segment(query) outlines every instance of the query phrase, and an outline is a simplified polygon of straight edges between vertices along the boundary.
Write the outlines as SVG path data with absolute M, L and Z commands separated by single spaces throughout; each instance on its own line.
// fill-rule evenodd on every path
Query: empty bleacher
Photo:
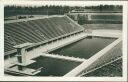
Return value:
M 36 43 L 40 42 L 45 41 L 56 38 L 56 37 L 63 36 L 63 35 L 72 33 L 76 31 L 78 31 L 83 29 L 85 29 L 81 27 L 73 22 L 66 16 L 60 16 L 62 17 L 57 16 L 53 16 L 53 17 L 42 18 L 30 20 L 29 19 L 23 20 L 14 20 L 16 21 L 12 20 L 15 22 L 5 22 L 4 27 L 5 25 L 4 31 L 5 29 L 4 34 L 5 37 L 4 42 L 5 52 L 9 52 L 13 50 L 14 50 L 13 46 L 24 43 L 28 42 L 32 43 Z

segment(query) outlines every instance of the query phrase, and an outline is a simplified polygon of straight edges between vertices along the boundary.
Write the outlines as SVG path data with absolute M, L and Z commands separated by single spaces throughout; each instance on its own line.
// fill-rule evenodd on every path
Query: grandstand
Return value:
M 5 21 L 4 27 L 5 31 L 4 34 L 5 38 L 4 40 L 5 54 L 4 59 L 5 57 L 5 73 L 13 75 L 23 75 L 48 76 L 57 76 L 56 72 L 49 74 L 47 73 L 52 72 L 54 71 L 47 67 L 50 67 L 54 69 L 54 65 L 51 65 L 50 62 L 54 62 L 55 66 L 60 65 L 63 61 L 63 65 L 67 66 L 67 71 L 63 72 L 61 72 L 63 68 L 59 68 L 57 69 L 61 71 L 57 74 L 65 77 L 66 76 L 83 76 L 91 71 L 103 66 L 104 65 L 108 63 L 113 62 L 117 60 L 122 57 L 121 44 L 122 39 L 121 36 L 121 32 L 119 31 L 110 30 L 106 32 L 103 30 L 89 30 L 84 28 L 78 24 L 66 15 L 57 16 L 53 15 L 53 16 L 46 17 L 48 16 L 33 18 L 22 19 L 16 20 Z M 95 53 L 89 58 L 88 59 L 76 57 L 77 56 L 68 56 L 57 54 L 51 54 L 50 52 L 61 48 L 72 43 L 74 43 L 82 39 L 89 37 L 94 38 L 91 36 L 115 38 L 114 39 L 111 43 L 107 43 L 108 45 L 104 48 L 99 51 L 99 52 Z M 43 62 L 45 62 L 40 65 L 39 61 Z M 38 60 L 38 56 L 39 57 L 43 57 Z M 42 65 L 44 64 L 49 64 L 47 65 Z M 59 62 L 60 63 L 55 63 L 55 62 Z M 67 63 L 65 65 L 64 61 L 65 62 Z M 38 66 L 36 68 L 35 64 L 36 65 Z M 49 70 L 47 72 L 46 68 L 47 69 Z M 81 68 L 80 70 L 78 69 Z
M 62 36 L 67 35 L 77 31 L 81 31 L 85 29 L 81 27 L 78 28 L 78 25 L 73 23 L 73 22 L 69 20 L 66 16 L 61 16 L 63 17 L 56 17 L 46 18 L 48 17 L 41 19 L 43 18 L 37 19 L 27 19 L 27 20 L 25 19 L 17 21 L 17 20 L 6 22 L 5 23 L 5 54 L 9 52 L 10 55 L 10 53 L 14 53 L 13 50 L 14 52 L 14 48 L 13 46 L 25 43 L 27 42 L 34 43 L 50 41 L 52 38 L 52 40 L 57 38 L 64 37 Z
M 5 60 L 9 60 L 10 57 L 15 60 L 17 53 L 16 53 L 17 51 L 15 47 L 15 46 L 20 45 L 24 46 L 24 42 L 25 43 L 32 43 L 30 44 L 25 44 L 25 45 L 29 45 L 34 46 L 34 48 L 39 46 L 40 44 L 43 45 L 50 42 L 55 41 L 58 39 L 60 39 L 71 35 L 77 33 L 83 32 L 84 28 L 79 26 L 78 24 L 74 24 L 74 22 L 66 16 L 53 16 L 49 17 L 37 18 L 24 19 L 8 21 L 5 22 L 5 45 L 4 43 L 5 49 Z M 31 50 L 31 47 L 30 49 L 27 50 Z

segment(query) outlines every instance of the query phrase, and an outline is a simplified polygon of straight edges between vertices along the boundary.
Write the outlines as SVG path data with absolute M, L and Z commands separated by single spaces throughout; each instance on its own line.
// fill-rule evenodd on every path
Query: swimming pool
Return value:
M 92 56 L 98 52 L 102 49 L 104 48 L 111 43 L 117 39 L 115 38 L 108 38 L 104 37 L 106 38 L 102 37 L 103 38 L 99 37 L 88 36 L 87 38 L 86 36 L 86 38 L 74 43 L 64 47 L 51 52 L 50 53 L 62 55 L 66 56 L 70 56 L 82 58 L 88 59 Z
M 41 71 L 41 72 L 34 76 L 62 76 L 66 74 L 67 73 L 80 64 L 82 63 L 80 62 L 75 62 L 64 60 L 53 58 L 45 57 L 41 56 L 34 59 L 35 61 L 36 59 L 36 62 L 28 66 L 29 68 L 38 69 L 38 68 L 43 67 Z

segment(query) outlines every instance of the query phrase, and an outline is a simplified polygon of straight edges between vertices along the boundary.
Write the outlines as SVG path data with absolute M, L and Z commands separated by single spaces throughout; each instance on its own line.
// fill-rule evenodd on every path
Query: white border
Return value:
M 3 14 L 4 10 L 4 4 L 3 6 L 2 1 L 0 1 L 0 13 L 1 11 L 0 16 L 0 77 L 4 75 L 4 68 L 3 70 L 4 66 L 4 62 L 3 57 L 4 59 L 3 55 L 4 57 L 4 12 Z
M 119 81 L 124 82 L 122 81 L 127 81 L 127 72 L 126 74 L 127 70 L 127 25 L 128 11 L 127 13 L 128 6 L 127 1 L 25 1 L 21 0 L 23 1 L 13 0 L 6 0 L 4 1 L 0 1 L 0 12 L 3 12 L 3 5 L 11 4 L 28 5 L 32 5 L 36 4 L 36 5 L 41 3 L 42 4 L 46 3 L 49 4 L 70 4 L 75 5 L 73 4 L 78 4 L 95 5 L 104 4 L 119 5 L 123 5 L 123 77 L 19 77 L 7 76 L 3 76 L 4 63 L 3 59 L 4 53 L 4 27 L 3 29 L 4 25 L 4 22 L 3 13 L 0 13 L 0 54 L 1 52 L 0 59 L 0 81 Z

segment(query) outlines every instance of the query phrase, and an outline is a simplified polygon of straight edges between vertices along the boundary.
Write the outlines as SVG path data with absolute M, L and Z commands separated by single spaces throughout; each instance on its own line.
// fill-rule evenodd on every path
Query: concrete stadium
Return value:
M 114 64 L 113 67 L 117 65 L 115 62 L 119 61 L 120 63 L 122 60 L 122 29 L 121 24 L 110 24 L 107 26 L 110 27 L 113 25 L 112 28 L 110 29 L 104 28 L 97 28 L 101 25 L 99 24 L 85 24 L 81 25 L 77 23 L 77 19 L 74 20 L 67 15 L 73 15 L 75 19 L 76 14 L 83 15 L 87 15 L 87 20 L 92 21 L 96 21 L 103 22 L 104 20 L 108 22 L 111 21 L 115 23 L 120 20 L 122 16 L 122 12 L 88 12 L 74 12 L 70 12 L 63 15 L 39 16 L 35 16 L 31 18 L 19 19 L 13 20 L 9 20 L 5 21 L 4 26 L 5 31 L 4 32 L 4 37 L 5 37 L 4 41 L 5 53 L 4 58 L 5 63 L 4 67 L 5 75 L 20 76 L 53 76 L 74 77 L 85 77 L 97 75 L 94 73 L 97 71 L 105 71 L 101 68 L 105 68 L 105 66 L 111 65 L 113 62 Z M 114 25 L 120 26 L 115 29 L 114 28 L 113 30 Z M 108 74 L 105 76 L 115 76 L 110 74 Z M 106 24 L 102 24 L 102 27 L 106 25 Z M 102 18 L 98 18 L 96 17 L 101 17 Z M 118 75 L 121 76 L 121 74 Z M 104 17 L 107 16 L 106 18 Z

